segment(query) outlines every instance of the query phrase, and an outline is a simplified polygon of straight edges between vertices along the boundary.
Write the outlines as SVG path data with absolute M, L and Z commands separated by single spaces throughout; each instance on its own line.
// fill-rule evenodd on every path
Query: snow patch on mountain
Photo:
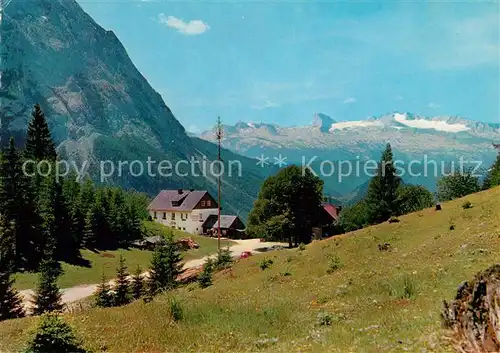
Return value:
M 438 120 L 415 119 L 409 120 L 405 114 L 395 113 L 394 116 L 394 120 L 409 127 L 421 129 L 433 129 L 439 131 L 455 133 L 470 130 L 470 129 L 467 125 L 460 123 L 451 124 L 446 121 Z
M 350 121 L 335 123 L 331 125 L 330 132 L 331 132 L 335 130 L 342 130 L 352 128 L 357 128 L 378 127 L 383 127 L 384 125 L 382 122 L 378 121 L 370 121 L 366 120 L 368 121 Z

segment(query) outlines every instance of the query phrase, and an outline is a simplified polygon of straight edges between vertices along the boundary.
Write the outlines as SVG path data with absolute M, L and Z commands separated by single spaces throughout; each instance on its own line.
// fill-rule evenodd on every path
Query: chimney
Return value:
M 178 194 L 182 194 L 183 193 L 183 189 L 178 189 Z

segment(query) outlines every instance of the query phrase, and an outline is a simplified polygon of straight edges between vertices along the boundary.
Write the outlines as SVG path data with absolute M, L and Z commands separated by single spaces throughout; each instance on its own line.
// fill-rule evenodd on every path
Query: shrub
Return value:
M 304 251 L 306 249 L 306 245 L 304 243 L 300 243 L 298 249 L 300 251 Z
M 389 295 L 396 298 L 401 299 L 411 299 L 415 297 L 417 293 L 417 289 L 415 283 L 412 278 L 408 276 L 405 276 L 396 280 L 395 284 L 389 285 L 388 290 Z
M 449 229 L 450 230 L 454 230 L 455 229 L 455 225 L 454 224 L 450 224 Z
M 215 269 L 217 270 L 221 270 L 227 268 L 231 266 L 233 262 L 233 259 L 230 251 L 229 248 L 223 248 L 225 249 L 220 249 L 215 260 L 214 265 Z
M 328 268 L 327 273 L 330 274 L 336 271 L 342 267 L 342 263 L 340 259 L 337 255 L 334 254 L 330 254 L 328 257 Z
M 262 269 L 260 270 L 264 270 L 268 268 L 273 264 L 273 260 L 271 259 L 265 258 L 259 262 L 259 267 Z
M 69 352 L 76 353 L 84 353 L 87 351 L 82 346 L 82 341 L 76 338 L 71 327 L 66 323 L 56 314 L 52 313 L 48 313 L 43 315 L 37 328 L 27 345 L 25 352 L 28 353 L 65 353 Z
M 391 223 L 398 223 L 401 221 L 396 217 L 393 216 L 389 218 L 388 222 Z
M 463 206 L 462 204 L 463 209 L 469 209 L 473 207 L 472 203 L 470 201 L 466 200 L 463 204 Z
M 183 311 L 182 307 L 180 303 L 176 298 L 172 298 L 169 302 L 169 308 L 171 317 L 173 321 L 179 321 L 183 319 Z
M 332 324 L 333 320 L 333 318 L 331 314 L 327 312 L 321 311 L 323 312 L 319 312 L 317 316 L 317 325 L 322 326 L 329 326 Z

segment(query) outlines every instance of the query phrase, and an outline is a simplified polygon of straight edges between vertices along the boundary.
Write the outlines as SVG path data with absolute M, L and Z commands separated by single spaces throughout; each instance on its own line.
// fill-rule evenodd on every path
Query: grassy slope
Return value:
M 148 304 L 139 301 L 123 308 L 97 309 L 84 313 L 66 315 L 66 319 L 75 326 L 90 348 L 97 350 L 105 346 L 109 352 L 208 352 L 224 351 L 307 352 L 417 352 L 425 351 L 450 352 L 443 342 L 439 315 L 443 299 L 452 299 L 459 283 L 500 259 L 500 188 L 467 197 L 474 205 L 473 209 L 462 210 L 463 199 L 443 204 L 443 211 L 426 210 L 399 218 L 401 223 L 383 224 L 331 239 L 313 243 L 304 250 L 283 250 L 251 257 L 238 263 L 232 270 L 217 275 L 213 286 L 202 290 L 193 285 L 173 293 L 183 304 L 185 318 L 175 324 L 169 320 L 168 295 L 161 296 Z M 35 324 L 36 317 L 0 323 L 0 350 L 17 350 L 26 339 L 25 329 Z M 329 254 L 338 255 L 344 265 L 333 274 L 327 274 Z M 334 320 L 331 326 L 316 326 L 319 310 L 329 312 Z M 415 287 L 412 299 L 400 299 L 405 279 Z M 275 262 L 269 270 L 261 271 L 257 263 L 264 257 L 270 257 Z M 259 348 L 256 342 L 265 336 L 278 339 L 277 343 Z M 391 242 L 393 252 L 379 252 L 377 244 Z M 455 230 L 449 230 L 450 223 L 455 224 Z M 292 276 L 282 276 L 287 271 Z
M 85 267 L 63 264 L 64 273 L 60 278 L 58 283 L 61 288 L 66 288 L 82 284 L 92 284 L 100 282 L 103 271 L 106 277 L 111 279 L 115 276 L 116 268 L 118 264 L 120 252 L 124 255 L 129 271 L 133 272 L 139 264 L 144 271 L 149 266 L 152 252 L 133 249 L 126 250 L 121 249 L 116 251 L 108 251 L 94 252 L 87 250 L 82 250 L 82 255 L 86 260 L 90 261 L 91 267 Z M 200 249 L 192 249 L 183 254 L 184 261 L 200 258 L 217 252 L 217 241 L 216 239 L 193 235 L 178 230 L 174 230 L 174 234 L 175 238 L 191 237 L 200 245 Z M 34 288 L 38 277 L 37 273 L 24 273 L 16 275 L 16 288 L 22 289 Z M 149 222 L 145 222 L 144 225 L 147 236 L 165 233 L 167 228 L 157 223 Z M 224 247 L 233 243 L 224 239 L 221 243 Z

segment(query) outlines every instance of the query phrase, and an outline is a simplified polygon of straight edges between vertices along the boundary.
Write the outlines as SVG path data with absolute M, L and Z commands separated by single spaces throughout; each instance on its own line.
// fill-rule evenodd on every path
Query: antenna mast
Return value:
M 219 171 L 217 179 L 218 185 L 218 241 L 218 250 L 220 251 L 221 226 L 221 141 L 223 137 L 223 129 L 221 121 L 220 116 L 217 118 L 216 131 L 216 136 L 218 147 L 218 155 L 217 159 L 219 163 Z

